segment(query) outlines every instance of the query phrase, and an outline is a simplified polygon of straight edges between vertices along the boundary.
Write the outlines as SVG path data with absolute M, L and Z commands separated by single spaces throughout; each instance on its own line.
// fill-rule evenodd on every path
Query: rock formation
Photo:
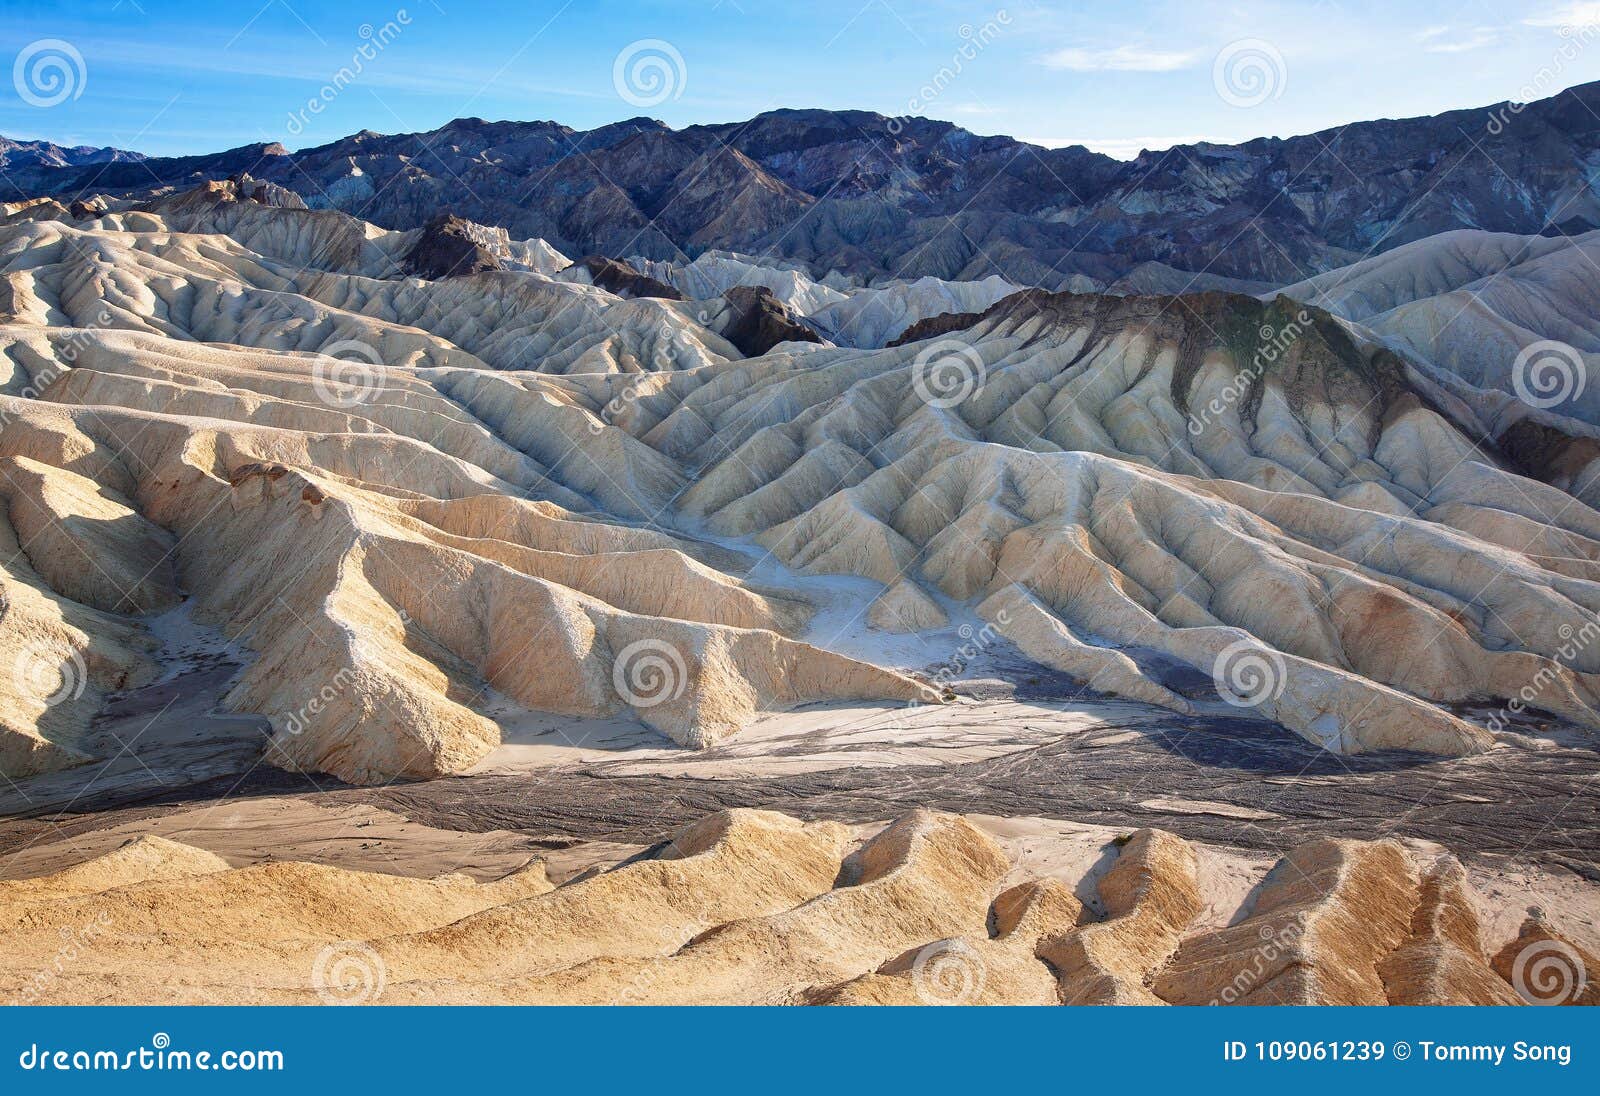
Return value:
M 618 260 L 592 254 L 579 261 L 569 272 L 569 278 L 576 279 L 581 275 L 584 284 L 591 284 L 626 298 L 658 298 L 668 300 L 684 300 L 683 294 L 671 286 L 639 273 Z
M 1465 869 L 1457 859 L 1446 854 L 1424 872 L 1419 903 L 1412 918 L 1411 938 L 1378 965 L 1390 1004 L 1412 1005 L 1513 1005 L 1522 1003 L 1515 990 L 1491 970 L 1483 951 L 1480 922 Z
M 1493 956 L 1493 970 L 1512 985 L 1516 993 L 1530 1005 L 1600 1005 L 1600 987 L 1595 980 L 1597 962 L 1594 953 L 1575 944 L 1551 924 L 1543 911 L 1534 910 L 1524 923 L 1517 938 L 1509 942 Z
M 1329 839 L 1296 849 L 1279 863 L 1256 899 L 1252 916 L 1229 928 L 1186 941 L 1155 981 L 1155 994 L 1172 1003 L 1383 1005 L 1388 1002 L 1378 965 L 1406 941 L 1418 895 L 1406 853 L 1396 842 L 1359 843 Z M 1402 993 L 1410 984 L 1410 973 L 1396 969 Z
M 1504 1005 L 1597 1003 L 1594 742 L 1600 727 L 1600 408 L 1599 83 L 1538 102 L 1112 160 L 1077 146 L 1048 150 L 922 118 L 805 109 L 677 130 L 643 117 L 593 129 L 464 118 L 425 134 L 361 134 L 295 152 L 273 142 L 183 158 L 1 139 L 0 441 L 0 1000 L 19 1003 Z
M 731 314 L 721 326 L 721 333 L 746 357 L 762 356 L 783 342 L 822 343 L 815 331 L 792 319 L 786 308 L 769 290 L 759 287 L 737 286 L 726 291 L 723 296 Z
M 1484 963 L 1471 907 L 1480 900 L 1450 857 L 1426 867 L 1419 903 L 1414 860 L 1394 842 L 1323 841 L 1290 852 L 1231 928 L 1192 924 L 1200 910 L 1196 849 L 1168 832 L 1146 830 L 1105 848 L 1114 863 L 1099 883 L 1105 914 L 1090 913 L 1058 878 L 1021 878 L 1004 847 L 963 817 L 916 811 L 862 840 L 837 823 L 804 823 L 770 812 L 740 810 L 708 816 L 640 856 L 583 871 L 555 887 L 539 862 L 489 883 L 454 874 L 425 880 L 290 861 L 231 867 L 215 854 L 150 836 L 48 876 L 0 883 L 0 1000 L 36 1004 L 197 1003 L 1013 1004 L 1102 1003 L 1509 1003 L 1519 1000 L 1511 980 L 1532 977 L 1543 986 L 1553 973 Z M 1502 952 L 1561 938 L 1545 926 Z M 71 960 L 41 966 L 38 956 L 69 953 Z M 1595 1003 L 1587 988 L 1570 1003 Z
M 1107 915 L 1106 920 L 1055 937 L 1039 953 L 1057 972 L 1063 1004 L 1161 1004 L 1146 986 L 1176 950 L 1184 931 L 1201 909 L 1194 852 L 1184 841 L 1162 831 L 1142 830 L 1130 837 L 1098 887 Z
M 973 611 L 1026 656 L 1091 688 L 1188 714 L 1202 709 L 1275 721 L 1336 753 L 1399 749 L 1456 756 L 1489 748 L 1496 719 L 1472 722 L 1459 704 L 1531 704 L 1584 726 L 1600 725 L 1600 646 L 1586 643 L 1600 600 L 1600 522 L 1586 464 L 1527 475 L 1529 447 L 1510 455 L 1429 365 L 1394 353 L 1347 322 L 1287 299 L 1011 294 L 958 335 L 872 351 L 787 341 L 747 358 L 703 302 L 624 298 L 525 268 L 426 280 L 402 275 L 422 236 L 375 231 L 341 214 L 241 200 L 240 182 L 216 184 L 79 225 L 23 220 L 0 229 L 6 530 L 24 550 L 12 553 L 2 642 L 39 672 L 4 680 L 2 771 L 13 778 L 84 760 L 83 732 L 104 694 L 156 673 L 145 617 L 182 603 L 257 655 L 227 698 L 271 721 L 273 762 L 356 780 L 455 773 L 480 760 L 500 740 L 487 690 L 531 711 L 633 715 L 679 744 L 708 746 L 735 733 L 760 712 L 825 699 L 936 700 L 942 690 L 822 647 L 805 584 L 827 574 L 881 583 L 884 594 L 861 611 L 886 633 L 941 627 L 949 617 L 935 595 Z M 728 326 L 750 352 L 787 331 L 763 291 L 735 287 L 728 297 L 755 302 Z M 794 580 L 782 592 L 744 577 L 749 560 L 770 552 Z M 511 244 L 450 221 L 476 252 Z M 1406 659 L 1390 656 L 1396 644 L 1426 637 Z M 328 678 L 337 695 L 304 711 Z
M 503 269 L 502 264 L 485 237 L 492 235 L 469 222 L 447 213 L 442 213 L 428 222 L 402 260 L 408 272 L 427 279 L 437 279 Z

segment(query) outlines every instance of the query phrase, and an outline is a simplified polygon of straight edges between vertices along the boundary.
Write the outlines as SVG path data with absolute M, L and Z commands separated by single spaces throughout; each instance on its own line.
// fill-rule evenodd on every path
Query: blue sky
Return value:
M 950 119 L 979 133 L 1004 133 L 1049 144 L 1081 143 L 1120 156 L 1184 141 L 1301 133 L 1360 119 L 1424 114 L 1513 98 L 1537 98 L 1600 76 L 1600 0 L 1436 3 L 1310 0 L 1300 3 L 1035 3 L 1021 0 L 820 0 L 787 5 L 751 0 L 527 0 L 494 4 L 469 0 L 265 0 L 204 4 L 189 0 L 76 0 L 66 3 L 0 0 L 0 134 L 130 148 L 161 155 L 211 151 L 266 139 L 305 148 L 367 127 L 384 133 L 431 129 L 456 116 L 557 120 L 582 128 L 644 113 L 676 125 L 741 119 L 777 106 L 853 107 Z M 65 67 L 34 69 L 54 52 Z

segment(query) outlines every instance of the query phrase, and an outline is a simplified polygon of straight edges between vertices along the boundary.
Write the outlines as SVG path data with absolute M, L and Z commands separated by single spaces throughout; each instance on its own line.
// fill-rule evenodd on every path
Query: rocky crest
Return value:
M 1365 122 L 1298 137 L 1180 146 L 1122 162 L 1077 147 L 1045 149 L 919 117 L 895 121 L 863 111 L 777 110 L 738 124 L 694 126 L 678 131 L 642 117 L 582 132 L 554 123 L 459 119 L 429 133 L 381 135 L 368 131 L 292 154 L 278 145 L 251 145 L 215 155 L 124 161 L 130 154 L 10 145 L 0 165 L 15 193 L 72 195 L 86 187 L 135 196 L 243 172 L 308 194 L 311 205 L 344 210 L 389 228 L 420 228 L 442 207 L 520 237 L 540 237 L 568 254 L 636 255 L 669 260 L 715 248 L 763 252 L 825 272 L 973 280 L 997 273 L 1020 285 L 1084 289 L 1074 278 L 1108 285 L 1127 275 L 1143 290 L 1220 287 L 1219 277 L 1281 284 L 1437 233 L 1461 227 L 1528 234 L 1577 233 L 1600 225 L 1600 201 L 1588 182 L 1600 143 L 1600 84 L 1587 84 L 1516 110 L 1504 104 L 1422 118 Z
M 587 279 L 590 283 L 608 291 L 627 298 L 656 298 L 670 300 L 683 300 L 684 296 L 678 289 L 642 274 L 620 261 L 602 256 L 592 255 L 580 260 L 576 265 L 587 272 Z
M 402 260 L 408 272 L 424 278 L 435 279 L 467 275 L 504 268 L 493 246 L 492 231 L 448 213 L 441 213 L 426 224 Z M 504 230 L 499 242 L 504 249 Z
M 789 342 L 822 343 L 815 331 L 792 318 L 784 305 L 766 287 L 736 286 L 726 291 L 722 296 L 732 310 L 732 317 L 722 329 L 723 336 L 748 357 L 761 356 L 780 343 Z

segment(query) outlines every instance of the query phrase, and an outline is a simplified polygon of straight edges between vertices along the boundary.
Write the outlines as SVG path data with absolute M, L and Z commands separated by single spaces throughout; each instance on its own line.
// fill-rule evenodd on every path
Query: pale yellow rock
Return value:
M 869 607 L 867 616 L 868 626 L 891 633 L 910 633 L 941 628 L 948 624 L 948 616 L 916 583 L 903 579 L 887 589 L 875 599 Z
M 934 692 L 901 674 L 800 642 L 813 611 L 801 581 L 773 590 L 745 580 L 752 540 L 802 576 L 861 575 L 887 587 L 869 623 L 924 631 L 945 621 L 935 593 L 965 604 L 1031 657 L 1101 692 L 1174 710 L 1266 718 L 1340 754 L 1399 748 L 1454 756 L 1487 750 L 1503 718 L 1486 728 L 1455 715 L 1456 704 L 1530 704 L 1590 728 L 1600 723 L 1600 514 L 1558 487 L 1511 474 L 1448 400 L 1427 398 L 1403 362 L 1326 315 L 1224 294 L 1194 294 L 1177 310 L 1155 298 L 1022 294 L 961 336 L 954 399 L 930 392 L 925 344 L 874 350 L 827 347 L 742 359 L 683 302 L 632 300 L 537 273 L 546 256 L 528 244 L 526 268 L 433 282 L 394 275 L 410 239 L 337 214 L 240 202 L 221 184 L 78 223 L 43 218 L 0 225 L 0 460 L 11 473 L 4 499 L 21 555 L 0 647 L 56 668 L 84 663 L 85 690 L 56 705 L 0 682 L 0 771 L 12 779 L 85 760 L 84 733 L 107 689 L 149 678 L 140 615 L 189 599 L 194 616 L 254 653 L 227 703 L 271 722 L 270 761 L 360 781 L 447 775 L 477 764 L 501 741 L 486 698 L 565 716 L 630 716 L 688 747 L 714 746 L 763 713 L 819 700 L 934 701 Z M 1261 688 L 1210 694 L 1194 680 L 1232 684 L 1241 658 Z
M 1043 942 L 1073 929 L 1083 914 L 1081 902 L 1056 879 L 1020 883 L 996 897 L 992 914 L 996 936 L 957 937 L 936 941 L 910 950 L 880 967 L 876 972 L 843 984 L 811 992 L 809 1003 L 831 1005 L 959 1006 L 964 1005 L 1051 1005 L 1059 1003 L 1056 975 L 1040 953 Z
M 1576 944 L 1551 923 L 1542 911 L 1534 911 L 1525 921 L 1517 938 L 1507 943 L 1492 959 L 1493 970 L 1510 985 L 1517 996 L 1528 1003 L 1539 1005 L 1600 1005 L 1600 984 L 1594 975 L 1600 968 L 1600 958 Z
M 1471 1005 L 1518 1005 L 1524 1003 L 1511 986 L 1491 969 L 1483 951 L 1475 895 L 1460 861 L 1447 854 L 1435 862 L 1424 874 L 1419 904 L 1412 920 L 1412 935 L 1401 947 L 1378 964 L 1390 1004 L 1448 1006 Z
M 918 811 L 895 823 L 858 851 L 846 866 L 848 883 L 784 912 L 732 922 L 702 936 L 671 956 L 640 962 L 597 960 L 549 976 L 505 987 L 511 1001 L 558 1000 L 579 1003 L 614 1003 L 626 995 L 660 1004 L 718 1004 L 799 1003 L 812 986 L 834 982 L 874 968 L 912 946 L 984 927 L 993 891 L 1009 864 L 996 843 L 961 817 Z
M 134 884 L 175 880 L 227 871 L 230 865 L 221 857 L 165 838 L 150 835 L 135 839 L 108 853 L 41 878 L 0 881 L 0 904 L 44 903 L 94 894 Z
M 1146 829 L 1134 833 L 1120 849 L 1116 862 L 1098 884 L 1108 919 L 1046 941 L 1039 952 L 1058 972 L 1060 1001 L 1068 1005 L 1111 1004 L 1156 1005 L 1163 1003 L 1149 988 L 1149 982 L 1177 948 L 1181 935 L 1202 908 L 1196 877 L 1196 858 L 1193 849 L 1181 839 L 1165 831 Z
M 0 457 L 0 497 L 7 499 L 10 519 L 29 561 L 53 589 L 64 596 L 102 610 L 119 613 L 156 613 L 174 607 L 180 599 L 172 562 L 174 538 L 90 479 L 25 457 Z
M 1395 841 L 1364 842 L 1327 839 L 1297 848 L 1279 862 L 1257 897 L 1251 916 L 1231 927 L 1187 940 L 1153 984 L 1157 997 L 1175 1004 L 1294 1004 L 1373 1005 L 1389 1003 L 1378 965 L 1409 937 L 1419 896 L 1408 855 Z
M 460 964 L 469 963 L 494 972 L 494 982 L 549 974 L 600 959 L 645 959 L 670 954 L 706 930 L 739 919 L 781 912 L 830 889 L 847 848 L 845 828 L 831 823 L 807 825 L 773 812 L 734 810 L 712 815 L 679 831 L 658 856 L 577 881 L 540 898 L 501 907 L 419 936 L 385 943 L 401 979 L 426 977 L 447 981 Z M 418 988 L 422 1000 L 432 991 Z
M 41 878 L 0 882 L 0 1001 L 23 1004 L 234 1003 L 972 1004 L 1157 1003 L 1216 992 L 1219 1002 L 1401 1000 L 1500 1001 L 1513 993 L 1483 962 L 1465 883 L 1449 859 L 1432 869 L 1419 906 L 1417 885 L 1391 843 L 1320 841 L 1293 851 L 1261 890 L 1251 916 L 1230 928 L 1201 930 L 1170 955 L 1212 884 L 1196 884 L 1196 849 L 1167 833 L 1145 830 L 1131 837 L 1099 885 L 1107 919 L 1091 923 L 1063 878 L 1024 879 L 998 845 L 964 818 L 918 811 L 862 842 L 837 822 L 804 823 L 772 812 L 733 809 L 685 826 L 660 845 L 618 862 L 613 848 L 593 867 L 554 888 L 538 862 L 487 883 L 453 873 L 429 879 L 298 862 L 259 862 L 235 869 L 211 853 L 149 836 Z M 1508 979 L 1531 989 L 1562 993 L 1551 955 L 1591 959 L 1537 920 L 1495 960 Z M 1568 981 L 1572 1004 L 1590 1001 L 1583 981 Z

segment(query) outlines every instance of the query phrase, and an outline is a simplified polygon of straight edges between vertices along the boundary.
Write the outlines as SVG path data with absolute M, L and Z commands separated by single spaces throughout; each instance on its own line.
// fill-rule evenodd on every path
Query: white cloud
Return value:
M 1163 72 L 1180 70 L 1192 66 L 1200 59 L 1199 53 L 1158 50 L 1124 45 L 1109 49 L 1088 49 L 1073 47 L 1056 50 L 1039 57 L 1039 62 L 1047 67 L 1082 72 L 1111 71 L 1130 71 Z
M 1600 3 L 1595 0 L 1577 0 L 1564 6 L 1524 20 L 1526 26 L 1559 28 L 1566 27 L 1586 27 L 1600 25 Z
M 1423 44 L 1424 53 L 1449 54 L 1468 52 L 1492 45 L 1500 40 L 1500 33 L 1492 27 L 1478 27 L 1462 30 L 1446 26 L 1432 26 L 1416 34 L 1416 39 Z

